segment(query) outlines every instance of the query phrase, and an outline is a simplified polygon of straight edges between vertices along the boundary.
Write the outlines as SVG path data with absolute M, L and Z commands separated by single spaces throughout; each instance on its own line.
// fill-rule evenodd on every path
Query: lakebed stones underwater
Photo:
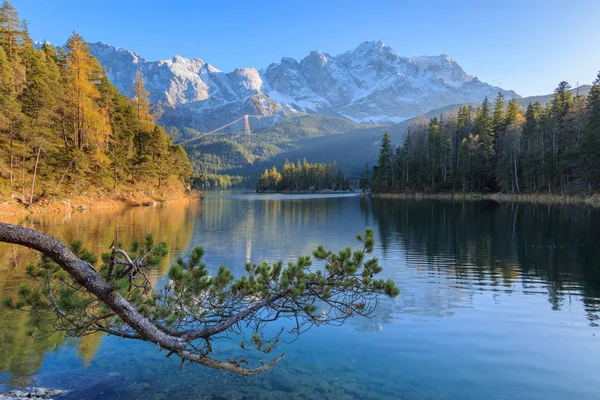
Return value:
M 0 393 L 0 400 L 12 400 L 35 399 L 53 399 L 68 393 L 68 391 L 64 390 L 41 388 L 33 387 L 33 388 L 14 390 L 4 393 Z

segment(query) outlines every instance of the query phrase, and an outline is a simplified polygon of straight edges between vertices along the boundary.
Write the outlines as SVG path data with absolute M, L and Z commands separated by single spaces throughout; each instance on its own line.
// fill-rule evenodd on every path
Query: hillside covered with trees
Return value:
M 159 190 L 182 190 L 192 171 L 185 149 L 175 145 L 162 127 L 155 124 L 141 74 L 137 75 L 135 96 L 133 100 L 122 95 L 109 81 L 105 72 L 95 58 L 91 56 L 83 38 L 74 32 L 63 51 L 47 44 L 37 50 L 29 36 L 26 23 L 20 20 L 16 9 L 5 1 L 0 8 L 0 199 L 13 198 L 26 205 L 42 203 L 56 197 L 66 197 L 98 190 L 105 192 L 155 188 Z
M 213 186 L 206 177 L 212 175 L 223 177 L 222 182 L 227 183 L 230 177 L 244 176 L 243 185 L 250 187 L 255 185 L 262 171 L 274 165 L 282 165 L 286 159 L 301 159 L 305 157 L 321 163 L 333 163 L 330 152 L 326 152 L 325 156 L 320 154 L 321 146 L 315 140 L 338 136 L 344 136 L 351 132 L 370 128 L 339 117 L 325 116 L 317 114 L 307 114 L 286 117 L 286 119 L 272 126 L 254 128 L 249 136 L 238 130 L 208 135 L 190 128 L 179 129 L 172 126 L 166 127 L 168 133 L 184 146 L 192 164 L 194 175 L 200 177 L 201 188 L 226 187 L 222 185 Z M 339 163 L 343 170 L 347 171 L 355 166 L 353 161 L 339 157 Z M 243 130 L 243 122 L 231 128 Z M 355 153 L 351 142 L 348 149 Z M 360 165 L 355 175 L 357 176 L 360 170 Z M 233 184 L 240 186 L 232 179 Z
M 600 188 L 600 72 L 586 97 L 573 95 L 567 82 L 561 82 L 556 89 L 552 100 L 544 107 L 538 101 L 524 109 L 513 99 L 506 104 L 500 93 L 493 104 L 486 98 L 478 109 L 470 106 L 461 107 L 457 113 L 435 117 L 428 121 L 422 120 L 409 128 L 403 145 L 394 150 L 388 132 L 384 136 L 377 163 L 372 170 L 366 165 L 361 178 L 361 186 L 380 192 L 420 191 L 425 192 L 449 191 L 521 193 L 597 193 Z

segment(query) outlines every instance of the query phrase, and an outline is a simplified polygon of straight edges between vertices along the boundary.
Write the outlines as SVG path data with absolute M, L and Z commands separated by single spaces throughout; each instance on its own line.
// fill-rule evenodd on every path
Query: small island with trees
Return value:
M 286 161 L 279 172 L 274 165 L 273 168 L 265 170 L 260 177 L 256 186 L 256 191 L 260 193 L 269 192 L 311 192 L 334 191 L 345 191 L 353 189 L 349 182 L 336 164 L 310 163 L 304 158 L 301 163 L 299 159 L 296 164 Z

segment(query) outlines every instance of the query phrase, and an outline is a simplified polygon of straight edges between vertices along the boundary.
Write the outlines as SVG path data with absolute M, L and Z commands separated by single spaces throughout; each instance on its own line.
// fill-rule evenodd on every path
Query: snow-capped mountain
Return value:
M 353 50 L 334 56 L 314 51 L 300 61 L 287 57 L 265 69 L 242 68 L 226 73 L 198 58 L 190 59 L 176 56 L 170 60 L 150 61 L 133 52 L 103 43 L 89 44 L 91 53 L 98 59 L 107 72 L 109 79 L 125 94 L 132 95 L 136 70 L 141 70 L 153 104 L 161 103 L 165 112 L 161 122 L 178 126 L 186 126 L 204 130 L 215 128 L 247 114 L 275 117 L 299 113 L 317 113 L 344 117 L 360 123 L 396 123 L 425 112 L 452 104 L 478 102 L 486 96 L 493 98 L 501 90 L 506 98 L 519 97 L 516 93 L 491 86 L 464 72 L 462 68 L 447 55 L 415 57 L 411 58 L 399 56 L 390 47 L 379 41 L 363 43 Z

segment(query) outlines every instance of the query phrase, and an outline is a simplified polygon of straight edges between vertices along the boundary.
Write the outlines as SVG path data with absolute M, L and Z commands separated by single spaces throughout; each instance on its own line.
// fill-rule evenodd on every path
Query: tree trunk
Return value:
M 165 348 L 184 350 L 185 342 L 181 339 L 170 336 L 160 330 L 137 312 L 134 307 L 115 291 L 109 283 L 103 280 L 99 273 L 95 270 L 93 266 L 79 259 L 66 245 L 54 238 L 30 229 L 0 222 L 0 242 L 12 243 L 22 245 L 40 252 L 54 261 L 69 274 L 82 286 L 104 303 L 120 317 L 141 336 Z
M 56 195 L 61 184 L 68 171 L 71 166 L 73 162 L 74 161 L 71 161 L 62 175 L 55 189 L 54 194 Z
M 447 166 L 446 168 L 447 158 L 447 151 L 448 150 L 444 149 L 444 155 L 443 172 L 443 181 L 445 184 L 446 180 L 446 172 Z M 444 147 L 446 147 L 445 145 Z
M 25 155 L 23 151 L 22 155 L 22 159 L 21 172 L 22 170 L 21 179 L 21 190 L 23 198 L 23 202 L 25 198 Z
M 553 133 L 553 154 L 555 163 L 556 165 L 557 157 L 557 151 L 556 134 L 556 126 L 554 126 Z
M 117 188 L 118 180 L 117 168 L 115 167 L 113 171 L 114 185 L 113 189 L 115 189 Z
M 10 186 L 12 187 L 14 183 L 13 164 L 14 166 L 14 157 L 11 149 L 10 160 Z
M 12 189 L 12 187 L 14 183 L 14 151 L 13 147 L 14 133 L 12 128 L 12 124 L 11 123 L 10 136 L 10 185 Z
M 30 195 L 29 205 L 32 205 L 34 192 L 36 178 L 37 174 L 37 170 L 39 161 L 40 154 L 41 152 L 42 146 L 39 146 L 37 152 L 32 182 L 31 188 Z
M 520 193 L 519 183 L 518 181 L 517 164 L 517 158 L 515 154 L 514 159 L 514 174 L 516 187 L 517 193 Z

